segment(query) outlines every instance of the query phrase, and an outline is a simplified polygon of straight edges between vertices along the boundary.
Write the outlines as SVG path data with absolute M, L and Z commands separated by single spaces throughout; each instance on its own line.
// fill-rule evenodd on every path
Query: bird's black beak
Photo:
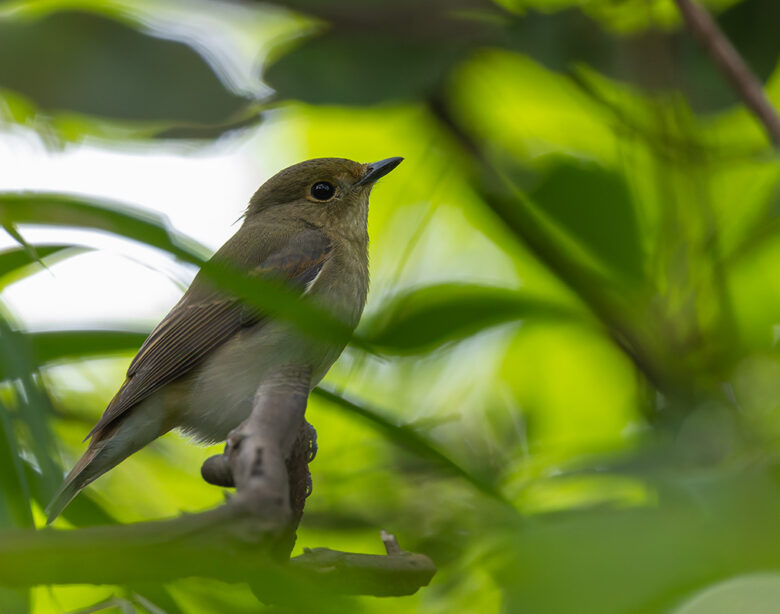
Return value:
M 372 163 L 367 165 L 365 175 L 353 185 L 359 186 L 372 184 L 382 177 L 386 175 L 398 166 L 402 162 L 404 158 L 400 157 L 393 157 Z

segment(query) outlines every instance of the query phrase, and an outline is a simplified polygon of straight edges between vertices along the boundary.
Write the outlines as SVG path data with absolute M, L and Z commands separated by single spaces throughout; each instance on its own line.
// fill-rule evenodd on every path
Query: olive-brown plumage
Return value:
M 288 363 L 311 367 L 311 386 L 317 385 L 344 347 L 308 338 L 286 322 L 274 320 L 219 290 L 198 274 L 180 301 L 147 338 L 128 369 L 126 379 L 89 435 L 91 442 L 47 510 L 50 523 L 83 487 L 165 432 L 178 427 L 203 441 L 218 442 L 250 414 L 253 396 L 268 370 Z M 368 199 L 372 184 L 397 166 L 402 158 L 392 158 L 368 165 L 338 158 L 308 160 L 283 170 L 267 181 L 251 198 L 241 228 L 213 257 L 249 274 L 282 279 L 300 292 L 305 300 L 318 301 L 351 328 L 356 326 L 365 304 L 368 287 L 367 227 Z

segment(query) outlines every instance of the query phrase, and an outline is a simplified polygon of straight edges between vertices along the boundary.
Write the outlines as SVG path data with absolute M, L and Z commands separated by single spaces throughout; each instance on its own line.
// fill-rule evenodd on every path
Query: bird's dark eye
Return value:
M 318 200 L 326 201 L 332 198 L 335 192 L 335 189 L 333 185 L 327 182 L 316 182 L 312 187 L 310 192 L 313 197 Z

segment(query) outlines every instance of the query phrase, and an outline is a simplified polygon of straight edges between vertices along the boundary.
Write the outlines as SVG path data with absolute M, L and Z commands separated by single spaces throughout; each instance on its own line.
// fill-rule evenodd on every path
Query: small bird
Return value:
M 158 437 L 176 427 L 207 444 L 225 440 L 229 432 L 249 416 L 256 390 L 273 367 L 291 363 L 309 366 L 312 374 L 310 388 L 319 383 L 345 346 L 311 339 L 286 322 L 272 319 L 218 289 L 199 273 L 178 303 L 148 337 L 129 366 L 126 379 L 87 438 L 91 441 L 45 512 L 50 523 L 85 486 Z M 375 182 L 398 166 L 404 158 L 396 157 L 366 164 L 339 158 L 311 159 L 282 170 L 262 185 L 251 198 L 241 227 L 211 258 L 251 274 L 284 280 L 304 297 L 318 301 L 352 329 L 357 325 L 364 307 L 369 284 L 367 219 L 369 194 Z

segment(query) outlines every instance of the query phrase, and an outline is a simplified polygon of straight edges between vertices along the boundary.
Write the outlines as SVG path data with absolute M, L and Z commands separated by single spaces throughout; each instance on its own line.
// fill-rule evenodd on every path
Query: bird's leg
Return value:
M 291 509 L 289 475 L 286 465 L 304 428 L 304 417 L 311 377 L 309 368 L 289 365 L 270 373 L 260 385 L 255 396 L 251 415 L 228 435 L 225 454 L 207 460 L 201 469 L 205 481 L 225 486 L 235 485 L 238 494 L 232 499 L 233 505 L 246 506 L 253 514 L 268 520 L 279 526 L 287 524 L 299 516 L 298 509 L 294 515 Z M 311 444 L 307 444 L 307 459 L 310 455 Z
M 233 440 L 227 439 L 224 453 L 209 458 L 205 461 L 201 469 L 204 480 L 213 485 L 229 488 L 235 487 L 233 477 L 228 460 L 231 451 L 242 438 L 238 437 Z M 307 465 L 314 460 L 318 451 L 317 434 L 316 430 L 307 420 L 304 424 L 292 455 L 287 459 L 287 469 L 290 474 L 297 472 L 296 467 L 301 464 L 299 449 L 301 450 Z M 304 499 L 310 495 L 313 487 L 311 475 L 306 466 L 305 491 Z M 291 481 L 290 488 L 293 489 L 294 478 L 291 474 Z
M 293 503 L 294 513 L 302 513 L 305 500 L 311 495 L 313 488 L 312 478 L 308 466 L 314 459 L 317 453 L 317 432 L 308 421 L 304 420 L 303 426 L 296 441 L 292 455 L 288 460 L 287 466 L 290 477 L 291 499 Z

